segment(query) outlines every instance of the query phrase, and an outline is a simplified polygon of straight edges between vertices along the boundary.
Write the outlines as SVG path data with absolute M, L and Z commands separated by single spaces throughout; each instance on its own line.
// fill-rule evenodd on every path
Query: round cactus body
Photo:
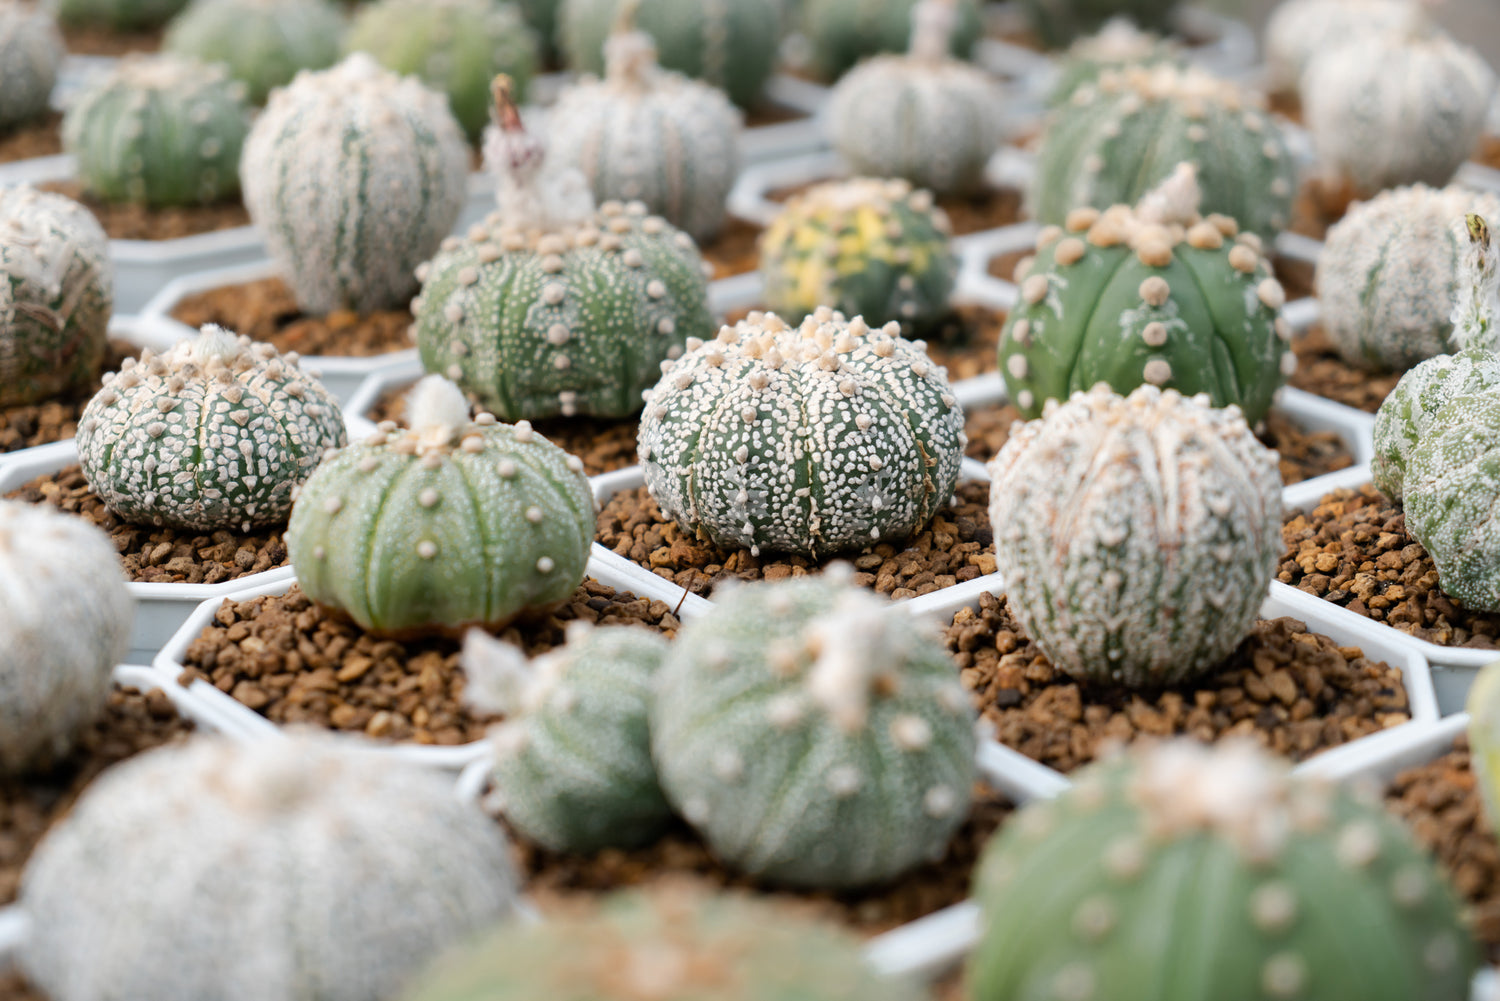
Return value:
M 691 342 L 685 356 L 668 366 L 650 394 L 637 439 L 646 485 L 666 517 L 722 546 L 806 554 L 816 558 L 912 535 L 947 503 L 956 484 L 965 440 L 962 411 L 949 389 L 944 370 L 931 363 L 920 346 L 901 337 L 898 327 L 874 328 L 823 308 L 794 328 L 772 314 L 753 314 L 708 343 Z
M 924 0 L 805 0 L 802 17 L 802 31 L 812 45 L 814 69 L 825 79 L 836 80 L 863 59 L 883 53 L 907 52 L 912 42 L 912 10 Z M 974 0 L 956 0 L 957 25 L 947 40 L 951 55 L 967 60 L 984 32 L 978 4 Z
M 1487 397 L 1500 399 L 1500 357 L 1487 349 L 1462 350 L 1452 355 L 1437 355 L 1411 368 L 1401 379 L 1377 412 L 1374 428 L 1374 453 L 1371 466 L 1375 486 L 1391 501 L 1402 501 L 1405 497 L 1407 472 L 1419 443 L 1424 443 L 1438 420 L 1438 415 L 1455 401 Z
M 437 952 L 516 912 L 516 882 L 503 833 L 480 809 L 457 798 L 442 774 L 323 739 L 303 737 L 241 744 L 203 736 L 139 755 L 101 775 L 40 846 L 24 872 L 21 894 L 32 931 L 20 958 L 25 974 L 52 1001 L 95 1001 L 107 997 L 153 998 L 157 1001 L 385 1001 Z
M 91 28 L 102 28 L 119 31 L 148 30 L 164 25 L 187 5 L 188 0 L 49 0 L 58 20 L 65 24 Z
M 341 609 L 367 631 L 390 634 L 456 631 L 473 624 L 500 628 L 525 609 L 557 603 L 571 596 L 583 578 L 594 533 L 595 502 L 580 460 L 549 443 L 525 422 L 505 426 L 486 413 L 471 422 L 463 393 L 439 377 L 427 377 L 412 394 L 409 432 L 387 424 L 368 441 L 350 446 L 325 460 L 302 487 L 285 536 L 303 591 L 316 601 Z
M 134 601 L 126 586 L 113 545 L 104 533 L 81 519 L 44 507 L 0 500 L 0 637 L 0 750 L 0 774 L 13 774 L 53 764 L 64 757 L 83 728 L 104 712 L 111 686 L 111 672 L 127 651 L 133 624 Z
M 107 237 L 94 216 L 80 204 L 60 195 L 22 187 L 0 187 L 0 406 L 24 405 L 83 390 L 98 376 L 107 348 L 106 332 L 113 305 L 113 279 Z
M 660 789 L 650 751 L 648 713 L 654 676 L 669 647 L 664 637 L 642 628 L 599 628 L 577 621 L 569 624 L 565 645 L 529 663 L 517 648 L 475 629 L 464 639 L 463 666 L 467 682 L 464 695 L 470 705 L 507 716 L 491 733 L 493 790 L 487 799 L 522 836 L 553 851 L 591 854 L 609 847 L 632 848 L 649 842 L 669 824 L 673 815 Z
M 929 328 L 950 312 L 949 299 L 957 280 L 959 261 L 950 244 L 951 225 L 928 191 L 912 188 L 907 181 L 856 178 L 819 184 L 790 199 L 760 239 L 760 269 L 765 282 L 763 296 L 768 308 L 796 323 L 823 305 L 878 326 L 894 321 L 916 332 Z
M 224 63 L 232 76 L 246 85 L 249 102 L 263 105 L 272 89 L 289 83 L 300 69 L 322 69 L 337 62 L 344 25 L 341 10 L 329 0 L 196 0 L 169 26 L 162 49 L 210 63 Z
M 345 52 L 366 51 L 385 67 L 398 73 L 415 75 L 432 87 L 447 94 L 453 113 L 470 138 L 477 138 L 488 121 L 490 80 L 499 72 L 510 75 L 520 99 L 540 60 L 538 40 L 514 6 L 489 0 L 380 0 L 360 10 L 344 43 Z
M 1051 112 L 1038 153 L 1036 180 L 1030 192 L 1032 215 L 1043 223 L 1061 224 L 1071 210 L 1084 205 L 1102 209 L 1117 203 L 1132 204 L 1169 177 L 1179 163 L 1188 162 L 1197 168 L 1204 213 L 1219 213 L 1238 220 L 1242 227 L 1269 239 L 1288 225 L 1298 171 L 1280 129 L 1261 107 L 1259 97 L 1197 69 L 1157 64 L 1102 71 L 1096 82 L 1078 87 L 1068 102 Z
M 650 720 L 653 752 L 667 797 L 725 864 L 768 882 L 833 889 L 879 884 L 940 855 L 965 817 L 974 775 L 974 712 L 942 644 L 911 618 L 895 613 L 887 600 L 850 585 L 842 572 L 737 587 L 719 597 L 711 613 L 684 625 L 660 671 Z
M 342 308 L 366 311 L 402 306 L 416 289 L 415 266 L 430 257 L 453 226 L 466 199 L 469 150 L 444 98 L 415 80 L 383 71 L 368 55 L 354 54 L 329 70 L 300 72 L 289 86 L 275 92 L 245 142 L 242 164 L 245 206 L 265 237 L 268 252 L 304 311 L 319 314 Z
M 31 3 L 20 0 L 0 0 L 0 132 L 40 116 L 46 112 L 61 61 L 65 53 L 62 40 L 54 20 L 49 14 Z
M 1296 95 L 1308 62 L 1317 54 L 1365 35 L 1407 25 L 1411 16 L 1411 0 L 1282 0 L 1272 11 L 1266 23 L 1264 36 L 1266 89 L 1273 94 Z
M 1187 62 L 1178 45 L 1157 35 L 1142 31 L 1126 18 L 1113 18 L 1096 34 L 1080 38 L 1071 45 L 1058 65 L 1056 78 L 1046 97 L 1047 108 L 1054 108 L 1065 104 L 1079 88 L 1086 84 L 1094 84 L 1105 70 L 1121 71 L 1130 66 L 1150 67 L 1165 64 L 1185 67 Z
M 1027 420 L 1039 416 L 1048 399 L 1064 400 L 1103 381 L 1122 394 L 1146 383 L 1188 394 L 1207 393 L 1216 406 L 1238 405 L 1251 423 L 1260 422 L 1296 360 L 1287 346 L 1293 333 L 1279 313 L 1285 297 L 1255 234 L 1240 233 L 1233 219 L 1215 215 L 1203 220 L 1191 208 L 1191 171 L 1183 170 L 1156 193 L 1186 192 L 1184 203 L 1172 207 L 1153 194 L 1134 209 L 1118 205 L 1103 213 L 1085 208 L 1068 214 L 1066 228 L 1044 228 L 1033 263 L 1017 272 L 1021 295 L 1000 335 L 999 362 L 1011 398 Z
M 1465 707 L 1470 717 L 1467 730 L 1471 752 L 1471 763 L 1492 829 L 1500 822 L 1500 662 L 1494 662 L 1481 669 L 1470 688 Z
M 1177 740 L 1136 756 L 1091 767 L 1055 800 L 1035 802 L 1006 824 L 984 853 L 976 885 L 983 932 L 969 965 L 967 996 L 977 1001 L 1106 997 L 1114 1001 L 1260 1001 L 1301 998 L 1358 998 L 1370 1001 L 1455 1001 L 1466 997 L 1479 958 L 1456 895 L 1427 853 L 1382 805 L 1338 787 L 1291 777 L 1286 766 L 1244 741 L 1212 748 Z
M 747 107 L 757 103 L 775 64 L 780 38 L 780 9 L 778 0 L 639 0 L 636 20 L 641 30 L 655 38 L 662 66 L 702 80 L 725 91 L 738 106 Z M 599 75 L 605 68 L 604 45 L 624 0 L 561 0 L 558 16 L 558 39 L 570 68 Z
M 1020 427 L 992 463 L 991 522 L 995 527 L 997 561 L 1015 616 L 1055 666 L 1073 676 L 1138 689 L 1189 682 L 1223 661 L 1251 630 L 1282 551 L 1280 481 L 1276 455 L 1257 441 L 1236 408 L 1213 408 L 1205 396 L 1190 398 L 1144 385 L 1123 399 L 1101 385 L 1060 405 L 1050 404 L 1044 418 Z

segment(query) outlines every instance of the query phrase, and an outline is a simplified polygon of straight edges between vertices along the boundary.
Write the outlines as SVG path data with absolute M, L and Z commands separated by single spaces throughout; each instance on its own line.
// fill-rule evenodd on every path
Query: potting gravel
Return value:
M 83 409 L 101 386 L 96 378 L 86 389 L 66 400 L 48 400 L 40 403 L 0 408 L 0 453 L 51 443 L 73 437 Z M 101 373 L 116 371 L 125 357 L 139 357 L 140 348 L 125 341 L 110 340 Z
M 60 112 L 50 111 L 46 116 L 32 123 L 22 125 L 12 130 L 0 133 L 0 164 L 39 157 L 56 155 L 62 153 L 61 136 L 61 124 L 62 116 Z
M 336 310 L 324 316 L 307 316 L 301 312 L 289 287 L 280 279 L 274 277 L 241 284 L 228 285 L 184 298 L 171 312 L 174 318 L 195 328 L 210 322 L 260 341 L 271 343 L 280 351 L 295 351 L 305 356 L 318 355 L 369 357 L 414 347 L 408 331 L 414 321 L 406 308 L 360 314 L 350 310 Z
M 714 239 L 702 245 L 700 250 L 704 258 L 713 268 L 712 281 L 739 274 L 757 270 L 759 266 L 759 238 L 763 230 L 758 226 L 732 216 L 726 219 L 723 229 Z
M 120 56 L 132 52 L 154 52 L 160 49 L 165 29 L 161 27 L 131 31 L 111 29 L 92 21 L 88 23 L 65 24 L 60 26 L 67 52 L 76 55 Z
M 1136 692 L 1074 681 L 1055 669 L 1012 616 L 1007 600 L 984 593 L 978 611 L 966 608 L 957 613 L 944 635 L 981 712 L 997 726 L 997 740 L 1063 773 L 1095 759 L 1108 744 L 1186 734 L 1204 741 L 1234 735 L 1252 736 L 1277 753 L 1298 762 L 1320 751 L 1409 720 L 1408 702 L 1398 668 L 1366 659 L 1358 648 L 1340 646 L 1290 617 L 1257 621 L 1252 632 L 1222 665 L 1194 685 L 1157 692 Z
M 1372 414 L 1378 411 L 1382 402 L 1400 380 L 1402 373 L 1372 373 L 1345 362 L 1321 327 L 1316 325 L 1293 339 L 1292 348 L 1298 360 L 1298 367 L 1288 381 L 1291 386 Z
M 83 204 L 93 213 L 111 239 L 152 240 L 167 240 L 251 225 L 248 213 L 238 198 L 202 205 L 150 207 L 142 204 L 104 202 L 85 193 L 81 184 L 75 181 L 51 181 L 38 185 L 42 189 L 59 193 Z

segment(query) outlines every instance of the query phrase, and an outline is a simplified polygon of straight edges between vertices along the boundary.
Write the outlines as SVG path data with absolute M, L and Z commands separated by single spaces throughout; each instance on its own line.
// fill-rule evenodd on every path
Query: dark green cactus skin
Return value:
M 1024 6 L 1034 29 L 1046 48 L 1059 48 L 1067 45 L 1078 37 L 1097 31 L 1112 17 L 1126 16 L 1138 26 L 1147 30 L 1164 33 L 1169 31 L 1179 0 L 1024 0 Z
M 861 60 L 885 52 L 906 52 L 909 46 L 912 9 L 918 0 L 808 0 L 801 15 L 803 32 L 812 44 L 815 69 L 825 80 L 837 79 Z M 956 57 L 967 59 L 984 32 L 977 0 L 957 0 L 959 22 L 952 35 L 950 47 Z

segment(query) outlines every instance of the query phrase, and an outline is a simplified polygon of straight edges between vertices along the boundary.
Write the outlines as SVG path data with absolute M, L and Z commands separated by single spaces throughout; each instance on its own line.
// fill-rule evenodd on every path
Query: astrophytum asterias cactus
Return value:
M 1410 15 L 1413 0 L 1282 0 L 1272 11 L 1266 23 L 1264 35 L 1265 59 L 1265 85 L 1272 94 L 1296 94 L 1308 62 L 1320 52 L 1386 29 L 1405 25 Z
M 28 0 L 0 0 L 0 132 L 34 119 L 46 112 L 64 52 L 63 44 L 54 20 L 47 12 Z
M 1110 20 L 1098 33 L 1080 38 L 1071 45 L 1058 64 L 1057 77 L 1047 95 L 1046 103 L 1049 108 L 1065 104 L 1082 85 L 1095 83 L 1105 70 L 1119 71 L 1131 66 L 1148 67 L 1161 64 L 1185 66 L 1187 61 L 1177 43 L 1139 29 L 1128 18 L 1118 17 Z
M 226 66 L 233 77 L 247 85 L 247 98 L 256 106 L 264 103 L 272 89 L 289 83 L 300 69 L 324 69 L 337 61 L 344 24 L 341 10 L 330 0 L 195 0 L 170 26 L 163 40 L 163 50 Z
M 812 48 L 812 61 L 819 75 L 828 80 L 835 80 L 863 59 L 885 53 L 905 52 L 911 47 L 912 11 L 923 0 L 806 0 L 802 5 L 801 28 Z M 968 59 L 984 31 L 977 0 L 957 0 L 958 24 L 947 40 L 954 57 Z

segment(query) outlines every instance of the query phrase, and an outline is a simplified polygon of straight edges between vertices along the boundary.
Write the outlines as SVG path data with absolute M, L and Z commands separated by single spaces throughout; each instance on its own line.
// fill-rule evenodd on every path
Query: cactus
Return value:
M 1471 212 L 1500 219 L 1500 198 L 1457 187 L 1434 189 L 1421 185 L 1384 192 L 1369 202 L 1353 205 L 1344 219 L 1329 230 L 1318 264 L 1316 282 L 1323 326 L 1347 363 L 1374 370 L 1404 370 L 1432 356 L 1454 350 L 1449 312 L 1458 289 L 1459 262 L 1466 240 L 1454 230 L 1453 221 Z
M 858 174 L 882 177 L 899 177 L 942 194 L 975 192 L 985 186 L 984 168 L 1002 139 L 997 107 L 1004 102 L 998 87 L 986 73 L 948 55 L 948 41 L 957 22 L 956 0 L 923 0 L 911 9 L 914 25 L 910 54 L 879 56 L 862 63 L 842 78 L 833 90 L 828 112 L 832 143 Z
M 863 59 L 883 53 L 905 52 L 912 45 L 913 10 L 923 0 L 805 0 L 802 17 L 802 29 L 812 47 L 813 67 L 818 74 L 828 80 L 837 79 Z M 949 49 L 956 58 L 968 59 L 983 33 L 979 4 L 974 0 L 957 0 L 958 23 L 948 38 Z
M 844 563 L 822 574 L 721 590 L 712 612 L 685 624 L 660 669 L 650 719 L 652 747 L 665 795 L 725 864 L 770 883 L 833 889 L 879 884 L 940 855 L 966 815 L 974 773 L 974 711 L 942 644 L 910 617 L 895 613 L 889 602 L 847 582 L 852 567 Z
M 950 311 L 949 298 L 957 281 L 959 260 L 950 245 L 951 229 L 946 213 L 936 206 L 930 191 L 913 189 L 907 181 L 857 178 L 821 183 L 791 198 L 760 239 L 760 268 L 765 284 L 763 297 L 767 307 L 795 323 L 824 305 L 879 326 L 894 321 L 918 333 L 933 327 Z
M 1112 19 L 1122 17 L 1147 30 L 1162 34 L 1169 33 L 1179 0 L 1022 0 L 1031 25 L 1046 48 L 1052 49 L 1065 47 L 1079 37 L 1096 32 Z
M 125 359 L 120 372 L 109 374 L 80 417 L 77 435 L 79 460 L 91 490 L 122 520 L 205 532 L 283 523 L 291 510 L 293 493 L 318 464 L 327 450 L 345 446 L 347 438 L 339 405 L 318 381 L 300 370 L 296 354 L 282 356 L 269 346 L 206 324 L 199 336 L 181 341 L 160 356 L 145 348 L 139 361 Z
M 0 132 L 42 116 L 48 109 L 50 97 L 64 53 L 63 43 L 55 22 L 51 16 L 31 3 L 20 0 L 0 0 Z
M 524 610 L 565 600 L 582 581 L 594 531 L 595 502 L 580 460 L 549 443 L 524 422 L 506 426 L 483 412 L 470 422 L 468 402 L 458 388 L 438 377 L 427 377 L 411 392 L 408 431 L 386 422 L 370 440 L 345 449 L 325 460 L 302 487 L 286 533 L 288 551 L 304 592 L 316 601 L 341 609 L 367 631 L 390 634 L 460 631 L 468 625 L 502 626 Z
M 499 72 L 511 76 L 520 101 L 539 61 L 539 42 L 515 6 L 493 0 L 380 0 L 363 8 L 355 18 L 344 44 L 345 52 L 366 51 L 390 71 L 418 76 L 431 87 L 447 94 L 453 114 L 471 139 L 477 138 L 488 120 L 490 80 Z
M 504 419 L 584 415 L 622 418 L 640 409 L 640 394 L 658 378 L 660 362 L 680 353 L 687 338 L 712 331 L 704 265 L 691 240 L 638 204 L 607 203 L 596 211 L 582 175 L 572 170 L 549 171 L 545 146 L 525 131 L 503 76 L 495 84 L 500 124 L 486 139 L 486 161 L 497 179 L 499 211 L 463 239 L 451 239 L 436 258 L 417 270 L 423 288 L 412 304 L 416 340 L 425 368 L 449 376 Z
M 1042 223 L 1061 224 L 1074 207 L 1089 206 L 1102 209 L 1117 203 L 1132 204 L 1167 178 L 1181 161 L 1195 164 L 1202 191 L 1202 210 L 1235 218 L 1243 228 L 1269 239 L 1288 225 L 1298 171 L 1279 127 L 1262 109 L 1259 97 L 1195 68 L 1155 65 L 1102 71 L 1096 83 L 1081 86 L 1066 104 L 1054 110 L 1048 118 L 1038 154 L 1036 179 L 1029 196 L 1033 215 Z
M 0 649 L 0 775 L 42 769 L 63 759 L 84 727 L 103 714 L 111 687 L 111 671 L 126 653 L 133 624 L 133 599 L 126 586 L 113 545 L 103 532 L 79 518 L 20 502 L 0 501 L 0 635 L 6 638 Z
M 1131 66 L 1151 67 L 1164 64 L 1185 67 L 1187 63 L 1178 44 L 1151 33 L 1141 31 L 1128 18 L 1114 17 L 1097 33 L 1077 39 L 1069 48 L 1058 65 L 1056 78 L 1047 94 L 1046 104 L 1049 109 L 1064 105 L 1080 87 L 1086 84 L 1094 84 L 1105 70 L 1121 71 Z
M 569 623 L 565 645 L 530 663 L 516 647 L 473 629 L 466 635 L 463 652 L 466 703 L 488 713 L 503 713 L 507 720 L 491 731 L 493 800 L 512 827 L 529 840 L 561 853 L 593 853 L 609 847 L 632 848 L 647 843 L 665 828 L 673 815 L 660 789 L 651 757 L 647 718 L 653 677 L 668 649 L 665 638 L 639 627 L 594 628 L 589 622 Z
M 666 366 L 661 381 L 650 392 L 637 440 L 646 486 L 666 517 L 721 546 L 806 554 L 816 558 L 914 534 L 947 503 L 956 484 L 964 446 L 963 415 L 948 387 L 944 370 L 931 363 L 919 344 L 904 340 L 895 324 L 876 329 L 823 308 L 794 328 L 773 314 L 753 314 L 708 343 L 692 342 L 683 358 Z
M 564 90 L 549 117 L 551 155 L 560 166 L 574 167 L 583 172 L 597 200 L 642 201 L 648 208 L 700 241 L 714 237 L 724 224 L 727 197 L 742 163 L 739 136 L 743 118 L 719 89 L 658 67 L 652 36 L 630 27 L 635 0 L 621 5 L 622 19 L 606 44 L 606 78 L 602 81 L 585 80 Z
M 1471 765 L 1491 829 L 1500 828 L 1500 738 L 1500 700 L 1496 699 L 1500 691 L 1500 661 L 1482 668 L 1470 688 L 1466 702 L 1466 709 L 1470 717 L 1467 731 L 1471 752 Z
M 26 405 L 84 390 L 100 373 L 107 347 L 106 332 L 113 305 L 113 277 L 109 259 L 108 240 L 100 224 L 87 209 L 67 197 L 23 187 L 0 187 L 0 407 Z
M 1405 25 L 1410 15 L 1413 0 L 1283 0 L 1272 11 L 1266 23 L 1264 35 L 1265 61 L 1265 86 L 1271 94 L 1296 95 L 1307 64 L 1316 54 L 1374 32 Z
M 1411 26 L 1361 35 L 1358 44 L 1334 46 L 1316 55 L 1308 64 L 1302 80 L 1303 109 L 1316 156 L 1325 173 L 1347 180 L 1358 194 L 1369 195 L 1387 187 L 1420 182 L 1440 186 L 1448 183 L 1479 142 L 1495 88 L 1495 75 L 1476 51 L 1423 24 L 1414 10 Z
M 341 10 L 329 0 L 196 0 L 168 26 L 162 49 L 209 63 L 224 63 L 232 76 L 246 85 L 248 101 L 256 105 L 264 104 L 272 89 L 289 83 L 300 69 L 324 69 L 337 61 L 344 24 Z
M 1258 423 L 1267 412 L 1275 392 L 1295 367 L 1296 358 L 1287 347 L 1293 332 L 1279 314 L 1285 297 L 1254 233 L 1240 233 L 1234 220 L 1221 216 L 1198 217 L 1193 169 L 1185 165 L 1136 207 L 1116 206 L 1103 213 L 1085 208 L 1068 213 L 1065 228 L 1048 227 L 1040 233 L 1035 261 L 1017 272 L 1021 294 L 1002 331 L 998 358 L 1011 397 L 1025 418 L 1036 418 L 1048 399 L 1062 400 L 1101 381 L 1123 394 L 1144 383 L 1191 393 L 1206 392 L 1217 406 L 1237 404 L 1250 422 Z
M 988 468 L 998 488 L 991 492 L 990 515 L 996 538 L 996 562 L 1016 618 L 1057 669 L 1078 678 L 1140 689 L 1190 682 L 1225 659 L 1251 630 L 1282 551 L 1280 479 L 1276 454 L 1258 443 L 1237 408 L 1213 408 L 1205 395 L 1190 398 L 1144 385 L 1123 399 L 1102 384 L 1061 404 L 1049 404 L 1043 419 L 1020 426 Z
M 764 85 L 774 68 L 780 37 L 780 0 L 641 0 L 637 19 L 640 27 L 657 41 L 661 65 L 723 89 L 738 106 L 747 107 L 760 100 Z M 624 0 L 562 0 L 558 12 L 558 40 L 570 69 L 598 74 L 604 70 L 604 45 Z
M 1365 1001 L 1451 1001 L 1465 997 L 1480 959 L 1454 891 L 1410 833 L 1375 800 L 1314 779 L 1300 779 L 1248 741 L 1230 741 L 1213 748 L 1177 740 L 1081 772 L 1072 787 L 1053 800 L 1035 801 L 1007 824 L 985 850 L 976 882 L 983 931 L 969 965 L 967 996 L 975 1000 L 1108 997 L 1113 1001 L 1259 1001 L 1300 998 L 1359 998 Z
M 516 883 L 503 833 L 478 808 L 457 798 L 443 775 L 366 750 L 306 736 L 244 743 L 203 736 L 139 755 L 101 775 L 37 850 L 23 876 L 21 895 L 33 931 L 20 958 L 27 977 L 53 1001 L 94 1001 L 107 997 L 151 998 L 157 1001 L 261 1001 L 268 998 L 328 1001 L 383 1001 L 393 996 L 433 953 L 516 911 Z
M 100 27 L 117 31 L 150 30 L 164 25 L 187 5 L 188 0 L 49 0 L 52 10 L 63 25 L 96 28 Z
M 320 314 L 341 308 L 368 311 L 403 306 L 417 286 L 412 269 L 431 256 L 457 219 L 466 198 L 469 150 L 443 96 L 427 89 L 419 81 L 382 71 L 368 55 L 354 54 L 327 71 L 301 71 L 289 86 L 274 93 L 246 140 L 242 164 L 245 206 L 265 237 L 268 252 L 305 312 Z

